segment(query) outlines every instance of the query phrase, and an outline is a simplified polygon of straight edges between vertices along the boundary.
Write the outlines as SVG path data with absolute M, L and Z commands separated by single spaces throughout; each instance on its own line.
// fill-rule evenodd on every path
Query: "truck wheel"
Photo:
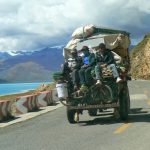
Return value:
M 127 86 L 127 93 L 128 105 L 128 111 L 130 114 L 130 101 L 129 90 Z
M 76 123 L 75 119 L 75 115 L 76 111 L 74 110 L 69 110 L 67 107 L 67 118 L 69 122 L 69 123 L 73 124 Z
M 119 95 L 119 99 L 120 107 L 119 112 L 121 120 L 127 120 L 128 119 L 128 115 L 130 110 L 130 100 L 129 93 L 127 85 L 125 85 L 125 86 L 121 91 Z
M 92 109 L 88 111 L 90 117 L 91 116 L 96 116 L 97 114 L 97 109 Z

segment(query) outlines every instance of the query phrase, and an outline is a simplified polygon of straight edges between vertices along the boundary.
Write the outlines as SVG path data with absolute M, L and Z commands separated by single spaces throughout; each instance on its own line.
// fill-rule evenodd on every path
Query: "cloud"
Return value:
M 99 0 L 95 1 L 91 0 L 53 0 L 28 0 L 24 1 L 20 0 L 8 0 L 6 1 L 0 0 L 0 25 L 1 23 L 0 32 L 0 50 L 20 50 L 24 49 L 31 50 L 44 46 L 47 46 L 57 44 L 61 44 L 69 39 L 71 34 L 77 27 L 92 23 L 92 24 L 109 27 L 123 29 L 131 32 L 131 37 L 136 40 L 140 38 L 149 31 L 150 21 L 149 22 L 150 12 L 150 2 L 146 0 L 141 1 L 141 0 L 104 0 L 106 1 Z

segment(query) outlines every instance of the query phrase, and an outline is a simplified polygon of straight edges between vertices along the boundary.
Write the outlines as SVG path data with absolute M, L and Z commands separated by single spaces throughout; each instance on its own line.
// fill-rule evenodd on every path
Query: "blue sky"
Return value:
M 40 47 L 65 44 L 70 38 L 73 31 L 78 27 L 83 26 L 89 24 L 93 24 L 95 25 L 121 29 L 126 30 L 131 33 L 132 43 L 136 43 L 142 39 L 146 33 L 150 32 L 150 1 L 146 0 L 94 0 L 32 0 L 0 0 L 0 51 L 15 50 L 32 50 L 40 48 Z

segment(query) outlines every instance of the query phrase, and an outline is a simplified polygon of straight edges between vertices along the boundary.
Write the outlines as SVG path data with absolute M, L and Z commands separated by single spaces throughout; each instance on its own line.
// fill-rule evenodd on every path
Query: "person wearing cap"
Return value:
M 96 63 L 95 60 L 95 56 L 94 54 L 89 52 L 89 48 L 87 46 L 83 46 L 81 50 L 82 53 L 83 51 L 83 55 L 84 53 L 82 60 L 83 58 L 83 67 L 82 65 L 80 71 L 79 69 L 79 74 L 81 86 L 80 90 L 85 89 L 89 90 L 88 89 L 87 85 L 88 86 L 90 86 L 92 84 L 92 80 L 91 71 L 94 67 Z
M 97 82 L 96 84 L 102 84 L 101 81 L 102 77 L 101 72 L 101 65 L 106 65 L 111 71 L 112 69 L 112 72 L 115 79 L 116 77 L 116 82 L 118 83 L 122 81 L 122 80 L 119 76 L 119 74 L 116 67 L 116 64 L 113 53 L 110 51 L 112 50 L 106 49 L 106 47 L 104 43 L 100 43 L 98 47 L 98 52 L 96 54 L 96 63 L 97 63 L 95 67 L 95 70 Z
M 71 52 L 70 58 L 67 58 L 69 59 L 65 62 L 63 71 L 66 77 L 67 76 L 70 74 L 71 74 L 71 78 L 74 88 L 74 90 L 77 90 L 78 89 L 80 84 L 79 73 L 79 69 L 81 68 L 82 64 L 82 57 L 79 57 L 77 52 L 76 48 L 72 49 L 71 48 L 70 54 Z

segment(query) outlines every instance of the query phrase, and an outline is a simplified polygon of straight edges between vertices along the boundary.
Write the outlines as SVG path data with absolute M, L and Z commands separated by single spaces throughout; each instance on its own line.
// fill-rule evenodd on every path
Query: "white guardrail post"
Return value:
M 57 98 L 57 93 L 56 89 L 52 89 L 54 90 L 40 92 L 37 94 L 28 95 L 22 96 L 16 98 L 15 102 L 7 100 L 1 100 L 0 103 L 0 121 L 1 121 L 6 118 L 12 117 L 12 113 L 14 117 L 15 116 L 16 116 L 27 113 L 30 111 L 33 111 L 39 109 L 41 107 L 46 107 L 48 105 L 53 105 L 54 103 L 59 101 L 58 96 Z M 14 111 L 14 113 L 11 112 Z M 13 106 L 13 111 L 12 109 Z

